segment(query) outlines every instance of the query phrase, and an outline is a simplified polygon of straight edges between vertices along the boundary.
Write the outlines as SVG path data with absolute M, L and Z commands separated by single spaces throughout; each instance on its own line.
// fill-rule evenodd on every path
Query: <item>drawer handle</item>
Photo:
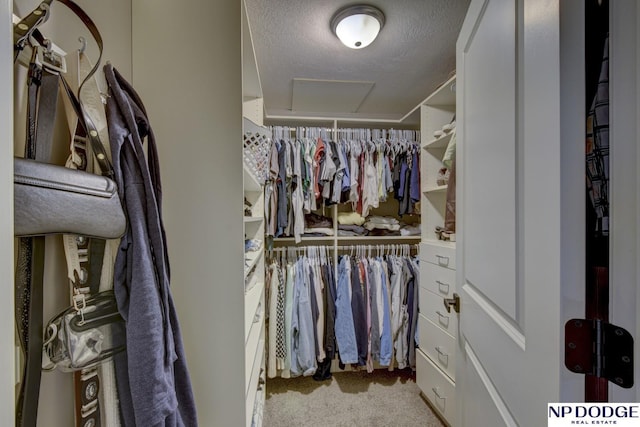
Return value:
M 443 282 L 439 280 L 434 281 L 438 284 L 438 289 L 443 293 L 448 293 L 450 288 L 450 285 L 447 283 Z M 442 290 L 445 288 L 446 288 L 446 290 Z
M 449 325 L 449 316 L 445 315 L 443 315 L 439 310 L 435 312 L 438 316 L 438 322 L 444 326 L 448 327 Z M 444 320 L 444 321 L 442 320 L 443 318 Z
M 441 396 L 438 391 L 437 387 L 433 387 L 432 390 L 437 398 L 442 400 L 446 400 L 446 396 Z
M 438 264 L 443 264 L 448 265 L 449 263 L 449 257 L 436 254 L 437 255 L 435 255 L 438 261 Z
M 442 351 L 443 350 L 439 347 L 441 346 L 436 346 L 435 349 L 438 354 L 443 357 L 447 358 L 448 361 L 448 354 Z

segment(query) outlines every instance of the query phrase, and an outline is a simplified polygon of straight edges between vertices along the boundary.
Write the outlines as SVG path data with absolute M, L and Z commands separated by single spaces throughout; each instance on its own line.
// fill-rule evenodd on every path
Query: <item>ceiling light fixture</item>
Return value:
M 366 47 L 374 41 L 385 22 L 385 18 L 383 12 L 377 8 L 369 5 L 351 5 L 337 11 L 331 20 L 331 27 L 333 32 L 341 41 L 346 46 L 353 49 L 360 49 Z

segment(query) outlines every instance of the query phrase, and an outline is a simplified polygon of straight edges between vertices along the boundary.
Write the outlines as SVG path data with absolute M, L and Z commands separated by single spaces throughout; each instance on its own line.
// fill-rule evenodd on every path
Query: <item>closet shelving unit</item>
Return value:
M 451 122 L 456 112 L 455 75 L 441 86 L 420 105 L 421 122 L 421 134 L 423 138 L 421 162 L 421 187 L 422 241 L 420 245 L 421 273 L 419 304 L 420 308 L 419 321 L 420 347 L 417 352 L 417 382 L 423 394 L 432 407 L 444 421 L 452 425 L 455 408 L 455 362 L 457 342 L 458 316 L 453 310 L 449 313 L 445 308 L 443 298 L 451 298 L 456 291 L 455 252 L 455 242 L 438 240 L 435 230 L 436 226 L 444 226 L 447 190 L 449 186 L 437 184 L 438 171 L 443 167 L 442 159 L 453 134 L 452 132 L 438 138 L 429 139 L 435 132 Z
M 251 425 L 253 417 L 256 400 L 264 398 L 265 334 L 265 291 L 264 276 L 265 272 L 264 261 L 264 246 L 260 250 L 253 252 L 247 252 L 245 256 L 245 277 L 244 281 L 245 291 L 244 318 L 245 362 L 246 415 L 247 425 Z M 263 188 L 247 169 L 244 165 L 245 170 L 244 189 L 244 195 L 252 204 L 252 216 L 244 216 L 244 229 L 245 239 L 256 239 L 263 240 L 264 232 L 264 216 L 257 216 L 263 213 Z
M 265 263 L 264 236 L 265 232 L 264 209 L 264 185 L 256 175 L 256 171 L 243 160 L 243 181 L 244 197 L 251 205 L 251 215 L 244 217 L 243 223 L 244 239 L 256 239 L 263 242 L 258 251 L 245 252 L 244 287 L 245 292 L 244 301 L 244 356 L 245 367 L 244 371 L 245 403 L 244 425 L 261 427 L 263 407 L 266 396 L 266 370 L 265 285 Z M 243 126 L 243 137 L 250 135 L 258 139 L 269 137 L 267 129 L 262 126 L 263 108 L 262 93 L 245 5 L 243 0 L 242 5 L 242 46 Z
M 339 255 L 347 253 L 351 247 L 362 246 L 367 247 L 372 251 L 376 250 L 375 245 L 411 245 L 415 245 L 416 254 L 423 235 L 403 236 L 338 236 L 338 212 L 348 212 L 352 210 L 349 203 L 344 204 L 337 204 L 319 209 L 313 212 L 332 218 L 333 236 L 315 236 L 301 237 L 300 243 L 295 243 L 295 237 L 281 237 L 273 239 L 273 248 L 321 246 L 327 247 L 333 258 L 334 272 L 337 276 Z M 398 128 L 399 122 L 361 119 L 355 122 L 351 119 L 332 118 L 332 124 L 327 124 L 327 118 L 321 117 L 278 117 L 273 124 L 282 126 L 284 122 L 289 126 L 326 127 L 333 136 L 337 134 L 338 129 L 345 128 L 358 128 L 387 129 Z M 412 225 L 420 223 L 422 216 L 417 214 L 406 215 L 401 218 L 397 215 L 398 201 L 393 197 L 393 193 L 389 193 L 386 202 L 380 202 L 379 208 L 372 208 L 369 215 L 391 216 Z M 341 372 L 337 358 L 332 361 L 331 372 Z M 403 118 L 403 120 L 411 116 L 417 111 L 418 106 Z M 379 366 L 376 361 L 374 369 L 388 369 Z

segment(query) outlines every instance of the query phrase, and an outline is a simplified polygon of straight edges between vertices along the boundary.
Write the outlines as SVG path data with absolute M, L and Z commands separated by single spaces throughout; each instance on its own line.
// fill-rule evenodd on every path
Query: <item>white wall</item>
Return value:
M 242 114 L 240 1 L 231 0 L 174 2 L 145 0 L 130 0 L 102 2 L 78 0 L 79 5 L 94 19 L 105 41 L 105 57 L 136 87 L 146 104 L 159 143 L 164 193 L 164 215 L 172 267 L 172 289 L 181 323 L 201 424 L 209 426 L 241 425 L 244 412 L 243 311 L 243 272 L 241 121 Z M 13 348 L 13 273 L 12 204 L 3 204 L 0 216 L 0 271 L 4 272 L 5 298 L 0 299 L 0 332 L 6 341 L 4 348 Z M 68 376 L 50 374 L 44 378 L 39 425 L 71 426 L 71 389 Z M 69 53 L 78 47 L 79 24 L 63 5 L 54 3 L 52 20 L 42 29 Z M 0 61 L 0 100 L 12 100 L 11 36 L 10 14 L 13 2 L 2 2 L 0 30 L 3 35 L 0 53 L 5 60 Z M 5 155 L 0 157 L 0 198 L 12 201 L 11 146 L 4 144 Z M 7 420 L 13 412 L 13 370 L 0 370 L 0 399 Z M 11 103 L 0 102 L 0 133 L 9 141 L 12 134 Z M 38 1 L 16 0 L 17 14 L 25 14 L 36 6 Z M 0 352 L 0 366 L 13 366 L 13 352 Z M 65 301 L 64 287 L 56 299 L 60 304 Z M 95 48 L 90 47 L 89 56 L 95 59 Z M 61 268 L 52 266 L 58 276 Z
M 171 265 L 172 290 L 181 324 L 201 426 L 242 426 L 244 413 L 244 332 L 242 161 L 241 6 L 240 0 L 187 0 L 178 2 L 167 0 L 134 0 L 133 7 L 133 84 L 145 103 L 159 146 L 164 199 L 163 208 Z
M 13 246 L 13 146 L 7 141 L 12 141 L 13 135 L 12 104 L 10 100 L 13 98 L 12 33 L 11 17 L 12 5 L 11 0 L 1 0 L 0 5 L 0 101 L 0 141 L 4 141 L 0 146 L 0 198 L 3 202 L 0 209 L 0 270 L 1 274 L 0 287 L 0 348 L 6 349 L 0 352 L 0 366 L 4 367 L 0 372 L 0 412 L 5 420 L 12 420 L 14 412 L 14 370 L 9 367 L 14 366 L 14 326 Z

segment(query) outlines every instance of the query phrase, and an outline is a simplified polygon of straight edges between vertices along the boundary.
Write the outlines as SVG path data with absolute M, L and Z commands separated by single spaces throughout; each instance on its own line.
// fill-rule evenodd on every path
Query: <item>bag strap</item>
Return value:
M 16 411 L 16 426 L 36 426 L 42 360 L 43 288 L 43 276 L 45 256 L 45 247 L 44 238 L 20 238 L 18 249 L 18 264 L 15 277 L 16 291 L 15 311 L 21 343 L 24 351 L 25 362 Z M 29 67 L 28 109 L 27 118 L 27 139 L 25 149 L 25 157 L 46 162 L 50 161 L 54 126 L 58 96 L 58 82 L 61 76 L 47 72 L 35 63 L 35 51 Z
M 91 18 L 75 3 L 71 0 L 56 0 L 69 8 L 82 21 L 96 41 L 99 51 L 98 59 L 93 67 L 81 83 L 78 89 L 78 96 L 76 96 L 63 76 L 60 77 L 64 91 L 69 99 L 73 108 L 79 119 L 79 123 L 85 131 L 93 152 L 103 176 L 114 179 L 114 172 L 103 144 L 100 140 L 95 124 L 82 105 L 81 95 L 84 85 L 96 72 L 100 64 L 103 52 L 103 40 L 100 33 Z M 14 50 L 19 53 L 29 41 L 30 37 L 40 34 L 38 38 L 33 38 L 44 47 L 48 44 L 39 32 L 36 33 L 37 27 L 46 21 L 50 15 L 50 6 L 53 0 L 44 0 L 38 7 L 14 26 Z M 40 36 L 43 40 L 37 40 Z
M 89 141 L 93 154 L 99 165 L 102 175 L 114 179 L 114 171 L 103 144 L 100 139 L 98 131 L 93 121 L 82 106 L 80 101 L 76 97 L 64 77 L 61 77 L 62 86 L 71 102 L 72 106 L 78 117 L 78 123 L 85 131 L 86 137 Z
M 48 20 L 50 15 L 50 7 L 53 0 L 43 0 L 38 7 L 14 26 L 14 51 L 19 53 L 26 45 L 29 41 L 29 37 L 33 37 L 40 45 L 44 46 L 45 40 L 37 29 L 42 24 Z M 80 87 L 97 71 L 102 57 L 103 49 L 103 39 L 95 24 L 89 16 L 75 3 L 71 0 L 57 0 L 71 10 L 85 25 L 97 43 L 99 50 L 99 56 L 94 67 L 86 77 Z
M 37 413 L 40 388 L 43 339 L 43 293 L 45 238 L 41 236 L 36 238 L 20 239 L 20 247 L 28 241 L 29 246 L 25 248 L 19 254 L 18 268 L 16 270 L 16 281 L 20 280 L 20 269 L 28 274 L 24 277 L 26 288 L 22 295 L 25 310 L 22 314 L 27 316 L 27 338 L 25 350 L 26 355 L 25 364 L 16 407 L 16 427 L 35 427 L 37 423 Z

